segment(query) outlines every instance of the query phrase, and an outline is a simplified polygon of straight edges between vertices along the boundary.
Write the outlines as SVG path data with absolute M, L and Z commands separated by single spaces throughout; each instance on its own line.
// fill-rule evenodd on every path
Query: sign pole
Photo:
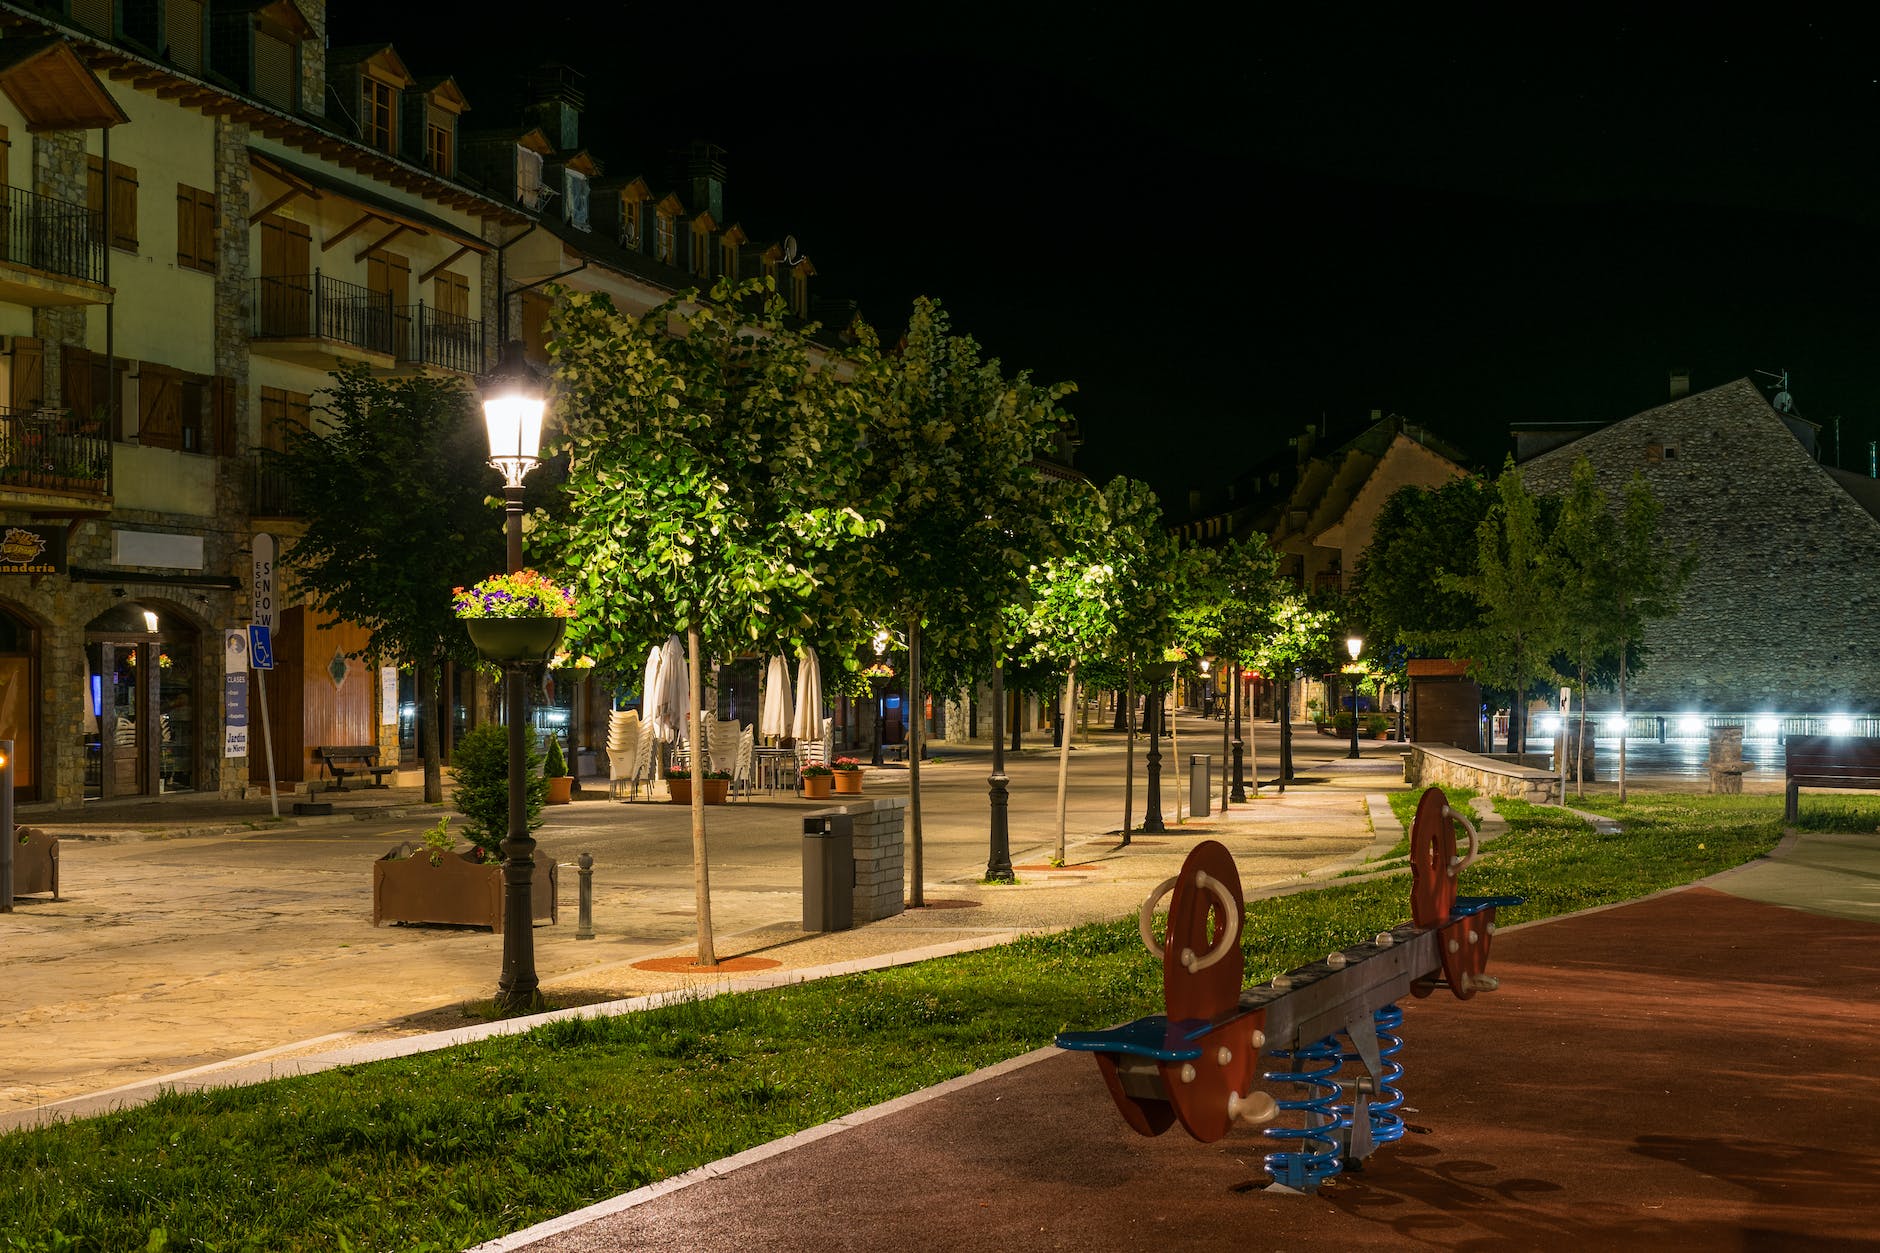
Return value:
M 279 819 L 278 787 L 272 746 L 271 725 L 265 678 L 267 670 L 272 668 L 270 636 L 275 624 L 273 564 L 276 556 L 276 540 L 270 533 L 258 532 L 253 538 L 252 621 L 261 630 L 257 648 L 251 647 L 251 657 L 255 663 L 269 785 L 272 816 Z
M 256 674 L 263 730 L 264 748 L 266 758 L 272 817 L 280 818 L 275 765 L 272 749 L 271 726 L 265 677 L 267 670 L 257 670 Z

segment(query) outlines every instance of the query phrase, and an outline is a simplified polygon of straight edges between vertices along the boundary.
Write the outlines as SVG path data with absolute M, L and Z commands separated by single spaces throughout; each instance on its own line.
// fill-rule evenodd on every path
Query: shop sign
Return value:
M 6 525 L 0 528 L 0 575 L 28 575 L 63 574 L 67 572 L 66 529 L 63 525 L 43 526 Z
M 225 630 L 224 723 L 224 758 L 246 757 L 248 751 L 248 692 L 249 636 L 245 630 Z

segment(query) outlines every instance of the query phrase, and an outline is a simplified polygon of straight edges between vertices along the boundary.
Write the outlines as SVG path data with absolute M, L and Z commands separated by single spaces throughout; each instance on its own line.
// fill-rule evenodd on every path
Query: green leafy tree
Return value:
M 619 660 L 672 631 L 684 631 L 692 664 L 691 726 L 701 727 L 702 640 L 724 653 L 767 640 L 800 643 L 812 622 L 825 631 L 857 609 L 839 598 L 833 568 L 843 549 L 879 527 L 853 507 L 862 468 L 863 418 L 879 399 L 858 381 L 872 377 L 865 342 L 853 362 L 839 363 L 814 353 L 806 333 L 792 328 L 768 278 L 733 287 L 721 281 L 707 296 L 687 292 L 639 317 L 621 314 L 602 293 L 564 293 L 549 324 L 560 430 L 555 447 L 569 457 L 561 507 L 536 514 L 535 546 L 559 561 L 581 596 L 569 629 L 573 646 L 601 661 Z M 715 965 L 702 782 L 706 753 L 694 752 L 692 821 L 699 964 Z
M 1511 458 L 1496 482 L 1496 501 L 1476 531 L 1476 571 L 1471 576 L 1444 575 L 1440 581 L 1445 589 L 1471 597 L 1481 610 L 1479 620 L 1459 633 L 1460 649 L 1470 659 L 1471 673 L 1486 684 L 1511 693 L 1509 735 L 1511 752 L 1523 752 L 1525 703 L 1538 682 L 1556 678 L 1550 662 L 1560 646 L 1564 614 L 1551 568 L 1548 536 L 1538 500 L 1527 491 Z
M 1114 573 L 1116 621 L 1106 650 L 1111 664 L 1123 675 L 1126 702 L 1133 716 L 1134 700 L 1150 681 L 1150 667 L 1160 668 L 1176 636 L 1178 544 L 1165 526 L 1157 497 L 1146 484 L 1120 475 L 1104 487 L 1108 562 Z M 1133 810 L 1135 727 L 1131 721 L 1126 759 L 1124 841 L 1128 842 Z
M 1256 535 L 1245 541 L 1234 540 L 1221 549 L 1197 550 L 1188 567 L 1189 588 L 1176 618 L 1176 644 L 1193 656 L 1213 656 L 1224 669 L 1218 678 L 1231 701 L 1241 667 L 1256 666 L 1259 648 L 1272 633 L 1275 602 L 1279 594 L 1278 557 L 1264 538 Z M 1222 808 L 1228 807 L 1231 784 L 1226 742 L 1230 722 L 1223 717 Z M 1250 752 L 1254 794 L 1258 796 L 1258 752 Z
M 1576 748 L 1570 754 L 1578 778 L 1586 728 L 1589 685 L 1597 674 L 1602 657 L 1621 644 L 1609 609 L 1616 590 L 1618 521 L 1598 485 L 1591 463 L 1583 456 L 1573 464 L 1568 490 L 1562 499 L 1552 541 L 1556 552 L 1555 569 L 1562 614 L 1562 638 L 1567 661 L 1577 676 L 1579 707 Z M 1562 728 L 1563 746 L 1569 732 Z M 1578 779 L 1582 794 L 1584 779 Z
M 437 716 L 439 667 L 445 659 L 473 660 L 466 634 L 452 607 L 451 591 L 503 568 L 505 557 L 501 523 L 486 503 L 499 480 L 487 463 L 487 438 L 463 388 L 453 380 L 424 377 L 376 379 L 357 366 L 335 372 L 319 409 L 323 422 L 295 434 L 279 461 L 307 523 L 303 535 L 285 547 L 281 560 L 314 607 L 367 629 L 368 643 L 356 654 L 373 664 L 389 661 L 415 667 L 426 802 L 443 800 Z
M 1286 590 L 1274 600 L 1266 634 L 1253 645 L 1250 659 L 1259 670 L 1274 680 L 1279 696 L 1280 756 L 1278 778 L 1281 792 L 1294 777 L 1291 738 L 1291 686 L 1301 669 L 1316 670 L 1330 663 L 1339 615 L 1333 610 L 1321 608 L 1300 591 Z
M 1010 379 L 970 336 L 954 333 L 939 301 L 916 299 L 905 332 L 894 352 L 873 356 L 864 383 L 874 401 L 858 492 L 885 525 L 854 548 L 844 572 L 849 595 L 906 636 L 909 698 L 918 702 L 930 676 L 955 689 L 1005 654 L 1004 611 L 1026 596 L 1025 572 L 1053 545 L 1050 521 L 1060 490 L 1039 471 L 1038 460 L 1068 419 L 1057 404 L 1073 385 L 1035 385 L 1024 372 Z M 908 720 L 910 905 L 924 904 L 920 769 L 920 719 Z

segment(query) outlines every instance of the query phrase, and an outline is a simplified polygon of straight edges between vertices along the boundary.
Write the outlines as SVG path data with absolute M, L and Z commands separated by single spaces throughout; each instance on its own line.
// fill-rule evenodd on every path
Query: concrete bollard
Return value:
M 590 853 L 582 852 L 578 859 L 578 912 L 576 940 L 591 940 L 596 939 L 592 921 L 592 877 L 593 859 Z

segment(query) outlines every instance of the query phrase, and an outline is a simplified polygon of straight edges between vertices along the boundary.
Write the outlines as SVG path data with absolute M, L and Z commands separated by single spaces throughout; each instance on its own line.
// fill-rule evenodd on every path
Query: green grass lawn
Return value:
M 0 1249 L 110 1251 L 146 1249 L 458 1249 L 1046 1044 L 1059 1029 L 1099 1027 L 1160 1009 L 1159 967 L 1140 946 L 1133 918 L 912 966 L 688 1003 L 639 1014 L 553 1024 L 529 1033 L 405 1059 L 237 1089 L 167 1097 L 134 1110 L 0 1137 Z M 1528 896 L 1529 904 L 1500 912 L 1504 924 L 1630 899 L 1714 873 L 1765 853 L 1780 836 L 1780 798 L 1641 796 L 1620 811 L 1623 833 L 1601 837 L 1562 811 L 1499 801 L 1509 829 L 1465 876 L 1465 893 Z M 1244 936 L 1249 981 L 1259 981 L 1408 919 L 1407 878 L 1335 885 L 1250 905 Z M 1880 823 L 1880 801 L 1856 800 L 1836 814 L 1861 831 Z

